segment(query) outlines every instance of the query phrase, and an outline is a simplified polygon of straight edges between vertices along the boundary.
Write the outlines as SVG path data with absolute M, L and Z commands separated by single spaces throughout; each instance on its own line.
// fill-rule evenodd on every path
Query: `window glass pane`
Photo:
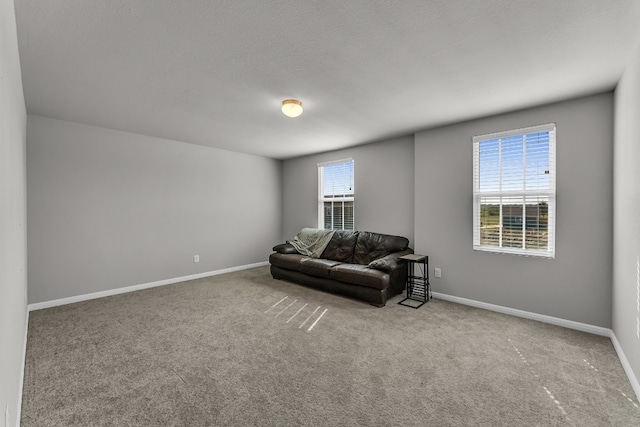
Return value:
M 550 185 L 549 138 L 549 132 L 545 131 L 498 139 L 493 139 L 480 142 L 479 155 L 479 191 L 512 191 L 544 189 L 548 189 Z
M 548 197 L 526 197 L 526 227 L 525 231 L 526 239 L 525 244 L 527 249 L 539 249 L 544 250 L 548 249 Z
M 481 198 L 480 221 L 480 245 L 499 246 L 500 242 L 500 198 L 483 197 Z
M 479 148 L 479 186 L 481 191 L 499 191 L 499 180 L 500 176 L 499 169 L 500 162 L 499 155 L 499 140 L 495 139 L 493 140 L 481 141 Z
M 333 216 L 332 211 L 333 213 L 332 207 L 333 203 L 331 202 L 324 202 L 324 228 L 327 229 L 333 229 Z
M 338 230 L 342 229 L 349 230 L 354 230 L 353 201 L 337 201 L 335 202 L 324 202 L 324 228 L 330 230 Z
M 523 156 L 524 152 L 523 141 L 523 136 L 513 136 L 502 139 L 501 148 L 502 185 L 501 188 L 502 191 L 508 191 L 523 190 L 524 185 L 523 176 Z
M 526 139 L 526 189 L 531 190 L 549 189 L 550 183 L 549 139 L 549 131 L 527 134 Z
M 324 178 L 323 187 L 323 193 L 324 197 L 338 197 L 351 196 L 354 194 L 353 177 L 353 167 L 354 163 L 351 160 L 350 162 L 330 164 L 322 167 L 324 168 L 323 174 Z
M 332 229 L 342 229 L 343 227 L 343 202 L 335 202 L 337 203 L 333 203 L 333 225 Z
M 502 199 L 502 211 L 503 225 L 502 246 L 504 247 L 517 248 L 523 248 L 523 197 L 506 197 Z
M 344 211 L 343 215 L 344 221 L 344 230 L 354 230 L 354 205 L 353 201 L 345 201 L 344 204 Z

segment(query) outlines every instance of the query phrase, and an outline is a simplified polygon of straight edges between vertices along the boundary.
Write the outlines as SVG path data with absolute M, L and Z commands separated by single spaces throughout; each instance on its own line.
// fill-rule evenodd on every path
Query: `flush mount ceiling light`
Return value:
M 283 101 L 282 100 L 282 105 L 281 109 L 284 115 L 293 118 L 300 116 L 302 114 L 303 110 L 301 101 L 293 99 L 288 99 Z

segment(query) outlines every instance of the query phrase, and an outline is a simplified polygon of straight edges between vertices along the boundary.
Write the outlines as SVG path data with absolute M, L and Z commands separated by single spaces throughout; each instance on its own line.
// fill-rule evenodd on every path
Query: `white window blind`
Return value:
M 556 154 L 556 128 L 555 123 L 528 128 L 473 137 L 473 246 L 475 250 L 555 258 Z
M 318 198 L 318 228 L 323 229 L 337 230 L 341 229 L 348 230 L 354 230 L 354 161 L 351 159 L 340 160 L 340 161 L 318 164 L 318 181 L 319 185 Z

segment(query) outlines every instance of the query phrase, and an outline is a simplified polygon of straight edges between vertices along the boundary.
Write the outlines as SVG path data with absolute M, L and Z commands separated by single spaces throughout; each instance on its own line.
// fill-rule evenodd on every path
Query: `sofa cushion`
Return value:
M 330 278 L 342 282 L 379 289 L 381 290 L 389 287 L 390 279 L 389 274 L 383 271 L 369 268 L 365 265 L 351 264 L 340 264 L 332 268 L 330 272 Z
M 300 271 L 300 266 L 301 260 L 306 258 L 308 258 L 300 254 L 288 254 L 274 253 L 269 256 L 269 260 L 270 264 L 286 269 L 296 271 Z
M 358 233 L 357 231 L 336 230 L 332 238 L 323 252 L 320 257 L 326 259 L 344 262 L 351 262 L 356 244 Z
M 300 272 L 318 277 L 329 278 L 330 276 L 330 270 L 334 267 L 341 264 L 341 262 L 332 260 L 304 257 L 300 262 Z
M 406 268 L 404 260 L 400 260 L 401 256 L 414 253 L 412 249 L 409 248 L 403 251 L 395 252 L 380 258 L 374 260 L 369 263 L 368 266 L 370 268 L 387 271 L 389 272 L 398 268 Z
M 374 260 L 385 256 L 393 252 L 406 250 L 409 243 L 408 239 L 404 237 L 368 232 L 359 232 L 353 256 L 352 263 L 366 265 Z
M 279 253 L 286 254 L 299 254 L 299 253 L 294 246 L 289 243 L 283 243 L 275 246 L 273 248 L 274 251 Z

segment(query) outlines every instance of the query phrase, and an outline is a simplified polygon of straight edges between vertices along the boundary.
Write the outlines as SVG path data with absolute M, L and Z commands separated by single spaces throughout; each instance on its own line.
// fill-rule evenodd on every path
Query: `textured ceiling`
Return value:
M 15 0 L 24 89 L 28 113 L 274 158 L 285 158 L 346 147 L 444 124 L 612 89 L 640 41 L 640 0 L 430 0 L 216 1 L 208 0 Z M 284 98 L 300 98 L 306 111 L 297 119 L 286 118 L 278 108 Z

